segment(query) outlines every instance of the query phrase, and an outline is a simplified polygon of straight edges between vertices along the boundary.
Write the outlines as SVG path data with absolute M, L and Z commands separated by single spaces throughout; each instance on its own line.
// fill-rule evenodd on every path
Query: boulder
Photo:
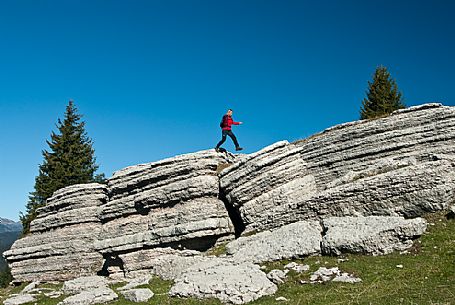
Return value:
M 38 216 L 31 224 L 31 233 L 15 242 L 9 251 L 4 253 L 10 267 L 15 282 L 67 280 L 86 275 L 92 275 L 101 269 L 103 262 L 102 254 L 94 250 L 94 243 L 99 237 L 102 225 L 99 219 L 102 204 L 107 201 L 107 192 L 104 185 L 93 183 L 72 186 L 58 190 L 48 200 L 46 206 L 37 210 Z
M 94 304 L 107 303 L 116 300 L 118 296 L 112 289 L 105 287 L 99 287 L 101 288 L 96 288 L 81 292 L 75 295 L 66 298 L 61 302 L 57 305 L 87 305 Z
M 223 302 L 227 302 L 235 304 L 242 304 L 250 302 L 266 295 L 274 294 L 277 290 L 277 286 L 267 279 L 266 274 L 260 270 L 260 267 L 251 263 L 247 263 L 235 264 L 228 260 L 217 258 L 197 264 L 185 270 L 176 280 L 169 293 L 171 296 L 205 298 L 217 298 Z
M 126 299 L 133 302 L 146 302 L 155 295 L 154 294 L 154 293 L 149 289 L 146 288 L 142 289 L 134 289 L 123 291 L 122 294 L 125 298 Z
M 21 295 L 12 296 L 3 301 L 3 305 L 19 305 L 28 303 L 36 301 L 35 297 L 29 294 L 19 294 Z
M 189 249 L 204 250 L 213 245 L 217 239 L 234 234 L 234 229 L 223 201 L 219 200 L 219 180 L 217 176 L 217 170 L 220 164 L 228 164 L 232 161 L 229 155 L 216 153 L 213 149 L 174 157 L 156 162 L 128 167 L 115 173 L 108 181 L 108 187 L 110 199 L 103 207 L 101 218 L 104 222 L 101 236 L 95 247 L 100 253 L 128 253 L 147 248 L 172 246 L 176 247 L 181 246 Z
M 343 253 L 360 253 L 377 255 L 388 254 L 395 250 L 400 251 L 404 250 L 412 246 L 414 240 L 425 232 L 427 225 L 426 221 L 422 218 L 410 219 L 405 219 L 401 217 L 391 217 L 372 216 L 368 217 L 334 217 L 323 220 L 323 224 L 325 233 L 322 243 L 322 249 L 324 253 L 339 255 Z
M 322 228 L 319 221 L 302 221 L 287 225 L 280 228 L 268 231 L 264 231 L 251 236 L 241 237 L 231 242 L 226 245 L 227 254 L 232 256 L 233 260 L 239 262 L 248 261 L 258 263 L 284 259 L 289 259 L 302 257 L 317 254 L 321 252 L 320 245 L 322 241 Z

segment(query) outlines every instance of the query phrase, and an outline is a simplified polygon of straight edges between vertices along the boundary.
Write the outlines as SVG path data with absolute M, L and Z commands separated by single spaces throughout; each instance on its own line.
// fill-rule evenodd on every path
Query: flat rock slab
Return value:
M 150 276 L 142 276 L 144 277 L 139 277 L 129 280 L 127 284 L 117 289 L 120 291 L 123 290 L 130 290 L 139 286 L 148 284 L 152 277 Z
M 84 291 L 78 294 L 69 297 L 65 299 L 57 305 L 85 305 L 105 303 L 115 300 L 119 297 L 117 295 L 112 289 L 105 287 L 93 289 L 86 291 Z
M 99 276 L 88 276 L 86 277 L 82 277 L 71 280 L 64 282 L 62 290 L 64 293 L 71 294 L 92 290 L 100 288 L 108 288 L 108 281 L 106 278 Z
M 370 217 L 333 217 L 323 220 L 323 225 L 326 232 L 322 244 L 323 253 L 339 255 L 346 252 L 353 253 L 364 253 L 376 255 L 381 255 L 390 253 L 395 250 L 402 251 L 412 246 L 413 240 L 425 232 L 427 224 L 423 218 L 409 219 L 398 217 L 368 216 Z
M 251 236 L 245 237 L 241 237 L 227 244 L 226 248 L 228 254 L 233 256 L 233 260 L 238 262 L 247 261 L 258 263 L 276 260 L 296 258 L 313 254 L 320 253 L 320 244 L 322 241 L 322 228 L 319 221 L 302 221 L 296 223 L 290 224 L 274 230 L 261 232 Z
M 36 300 L 32 295 L 26 294 L 19 294 L 21 295 L 14 296 L 9 298 L 4 301 L 3 302 L 4 305 L 18 305 L 36 301 Z
M 146 288 L 142 289 L 134 289 L 123 291 L 122 294 L 125 298 L 126 299 L 133 302 L 146 302 L 155 295 L 154 294 L 154 293 L 149 289 Z
M 244 304 L 255 300 L 263 296 L 274 294 L 277 290 L 277 286 L 268 279 L 265 273 L 261 271 L 259 266 L 249 263 L 234 264 L 234 263 L 225 259 L 214 258 L 209 261 L 194 265 L 183 272 L 179 278 L 177 278 L 169 293 L 171 296 L 205 298 L 218 298 L 223 302 L 227 302 L 235 304 Z

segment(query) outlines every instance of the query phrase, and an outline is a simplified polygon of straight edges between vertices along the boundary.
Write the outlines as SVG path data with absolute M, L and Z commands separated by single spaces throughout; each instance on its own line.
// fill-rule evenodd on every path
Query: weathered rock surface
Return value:
M 267 278 L 274 283 L 278 285 L 284 283 L 285 280 L 287 276 L 286 275 L 288 272 L 288 270 L 284 270 L 274 269 L 275 270 L 271 270 L 267 275 Z
M 93 304 L 106 303 L 117 299 L 118 297 L 116 293 L 112 289 L 108 288 L 108 282 L 107 278 L 99 276 L 86 276 L 70 280 L 65 282 L 63 286 L 62 291 L 66 294 L 75 294 L 71 296 L 64 299 L 59 305 L 74 305 Z
M 230 162 L 229 156 L 211 150 L 196 153 L 183 155 L 161 161 L 129 167 L 117 172 L 109 179 L 108 186 L 110 200 L 104 205 L 101 218 L 104 222 L 103 229 L 100 239 L 95 245 L 96 249 L 102 253 L 129 252 L 154 247 L 162 247 L 168 245 L 176 246 L 180 245 L 190 249 L 206 249 L 215 243 L 218 238 L 232 234 L 234 229 L 223 202 L 219 198 L 219 183 L 217 175 L 218 166 Z
M 319 219 L 335 216 L 368 216 L 372 215 L 417 217 L 427 212 L 433 212 L 448 208 L 455 198 L 455 107 L 445 107 L 438 104 L 430 104 L 399 111 L 388 117 L 375 120 L 358 121 L 339 125 L 328 129 L 307 139 L 293 143 L 279 142 L 250 155 L 221 172 L 220 184 L 222 192 L 228 201 L 238 212 L 245 226 L 245 232 L 266 230 L 302 220 Z
M 241 237 L 231 242 L 226 245 L 227 254 L 232 255 L 232 259 L 237 262 L 248 261 L 258 263 L 276 260 L 296 258 L 321 253 L 320 245 L 322 241 L 322 228 L 319 221 L 301 221 L 281 227 L 277 229 L 269 231 L 264 231 L 248 237 Z
M 405 219 L 401 217 L 391 217 L 371 216 L 369 217 L 334 217 L 323 220 L 323 225 L 326 232 L 322 242 L 322 249 L 324 253 L 339 255 L 346 252 L 353 253 L 364 253 L 377 255 L 390 253 L 393 251 L 401 251 L 411 247 L 415 238 L 421 235 L 425 232 L 427 225 L 426 221 L 422 218 L 410 219 Z
M 342 271 L 338 269 L 338 267 L 329 268 L 323 267 L 321 267 L 311 275 L 310 279 L 310 283 L 314 284 L 315 283 L 321 283 L 329 281 L 340 282 L 353 283 L 357 283 L 362 281 L 361 279 L 354 276 L 345 272 L 340 272 Z
M 148 300 L 154 296 L 154 294 L 150 289 L 144 288 L 142 289 L 133 289 L 125 291 L 122 292 L 122 294 L 125 298 L 126 299 L 133 302 L 147 302 Z
M 36 300 L 32 295 L 28 294 L 22 294 L 14 296 L 13 296 L 9 298 L 4 301 L 3 302 L 4 305 L 19 305 L 28 303 L 36 301 Z
M 228 302 L 236 304 L 244 304 L 266 295 L 274 294 L 277 290 L 277 286 L 267 279 L 266 274 L 260 270 L 260 267 L 251 263 L 234 264 L 228 260 L 218 259 L 211 259 L 211 260 L 194 265 L 183 272 L 176 280 L 169 293 L 171 296 L 205 298 L 217 298 L 224 302 Z
M 129 277 L 137 277 L 143 275 L 155 275 L 165 280 L 171 280 L 176 278 L 187 268 L 195 264 L 208 260 L 209 258 L 202 256 L 200 252 L 192 250 L 175 250 L 171 248 L 158 248 L 154 249 L 149 249 L 118 255 L 123 262 L 124 276 Z
M 91 289 L 90 290 L 79 292 L 81 293 L 66 298 L 61 302 L 57 305 L 85 305 L 105 303 L 113 301 L 119 297 L 117 295 L 112 289 L 104 287 L 99 288 Z
M 30 224 L 32 233 L 16 241 L 10 250 L 4 253 L 10 266 L 15 281 L 42 281 L 65 280 L 81 276 L 94 274 L 101 269 L 103 262 L 102 254 L 94 250 L 93 244 L 99 237 L 102 225 L 99 219 L 102 204 L 107 201 L 107 192 L 103 185 L 94 183 L 92 184 L 75 185 L 56 191 L 45 207 L 38 209 L 38 217 Z

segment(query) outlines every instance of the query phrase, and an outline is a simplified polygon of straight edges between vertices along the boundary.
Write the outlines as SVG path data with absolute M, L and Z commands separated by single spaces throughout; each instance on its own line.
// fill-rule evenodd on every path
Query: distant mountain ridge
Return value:
M 22 224 L 19 222 L 15 222 L 11 220 L 5 218 L 1 218 L 0 216 L 0 233 L 9 232 L 18 232 L 22 231 Z
M 11 220 L 4 218 L 0 218 L 0 271 L 7 265 L 2 255 L 4 251 L 10 249 L 12 245 L 19 237 L 22 231 L 22 224 L 19 222 L 15 222 Z

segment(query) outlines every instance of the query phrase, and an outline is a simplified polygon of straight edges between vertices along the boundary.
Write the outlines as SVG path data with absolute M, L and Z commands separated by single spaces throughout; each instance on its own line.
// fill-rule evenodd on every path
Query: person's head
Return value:
M 228 109 L 227 114 L 227 115 L 232 116 L 233 110 L 232 109 Z

